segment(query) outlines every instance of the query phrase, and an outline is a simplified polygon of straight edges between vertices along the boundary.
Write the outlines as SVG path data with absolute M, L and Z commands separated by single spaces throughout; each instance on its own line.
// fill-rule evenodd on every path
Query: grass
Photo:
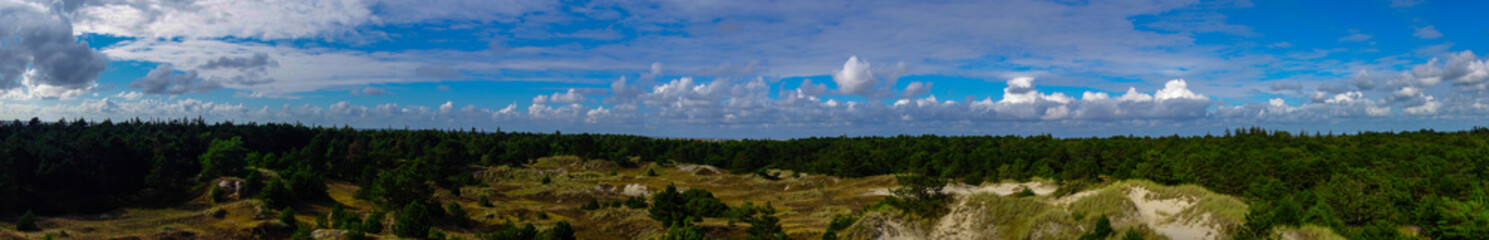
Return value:
M 1280 227 L 1274 228 L 1275 233 L 1279 235 L 1279 240 L 1281 235 L 1291 235 L 1295 237 L 1294 239 L 1332 240 L 1344 240 L 1345 238 L 1333 232 L 1330 228 L 1314 225 L 1306 225 L 1299 227 Z
M 462 187 L 458 196 L 440 188 L 432 197 L 442 205 L 455 202 L 463 206 L 477 227 L 461 228 L 440 221 L 435 227 L 449 235 L 469 239 L 497 224 L 511 222 L 518 225 L 531 223 L 542 229 L 562 220 L 573 224 L 579 239 L 645 239 L 662 235 L 666 229 L 651 218 L 645 209 L 607 208 L 585 211 L 578 208 L 592 199 L 604 203 L 626 199 L 619 192 L 629 184 L 643 185 L 653 192 L 674 184 L 681 189 L 698 188 L 709 190 L 731 207 L 747 202 L 762 205 L 768 202 L 777 208 L 782 227 L 793 239 L 818 239 L 836 215 L 857 215 L 865 219 L 841 231 L 842 236 L 865 236 L 864 222 L 882 224 L 893 223 L 927 232 L 941 219 L 922 219 L 901 215 L 883 205 L 875 205 L 885 197 L 867 193 L 894 187 L 895 177 L 888 175 L 854 178 L 841 178 L 776 170 L 769 172 L 780 174 L 781 180 L 764 179 L 751 173 L 696 174 L 692 171 L 679 170 L 676 165 L 641 162 L 638 167 L 622 168 L 607 161 L 592 161 L 570 156 L 538 158 L 526 166 L 471 167 L 481 184 Z M 1165 198 L 1182 196 L 1196 200 L 1195 209 L 1178 214 L 1196 215 L 1211 212 L 1219 222 L 1239 224 L 1244 218 L 1245 205 L 1230 197 L 1212 193 L 1196 186 L 1163 186 L 1147 181 L 1121 181 L 1112 183 L 1066 183 L 1062 185 L 1093 188 L 1097 191 L 1067 204 L 1054 204 L 1055 200 L 1068 195 L 1085 194 L 1081 189 L 1060 189 L 1053 195 L 1021 197 L 1002 197 L 991 194 L 959 196 L 966 206 L 954 214 L 969 216 L 998 216 L 973 218 L 999 239 L 1039 238 L 1070 239 L 1091 228 L 1096 215 L 1112 216 L 1114 227 L 1120 232 L 1135 225 L 1149 239 L 1157 235 L 1131 218 L 1122 219 L 1137 209 L 1128 199 L 1126 188 L 1142 187 L 1152 191 L 1150 197 Z M 0 230 L 0 239 L 12 235 L 35 238 L 47 233 L 67 232 L 71 239 L 105 239 L 128 236 L 138 236 L 148 239 L 157 234 L 191 232 L 202 238 L 260 238 L 249 234 L 273 221 L 278 211 L 265 209 L 257 200 L 223 201 L 215 204 L 200 198 L 181 207 L 158 209 L 123 209 L 101 216 L 45 216 L 41 222 L 46 231 L 21 233 Z M 352 197 L 359 187 L 347 182 L 331 180 L 327 182 L 329 200 L 295 206 L 300 222 L 312 223 L 317 215 L 325 215 L 335 203 L 345 205 L 349 211 L 365 216 L 373 208 L 372 203 Z M 710 218 L 698 223 L 713 238 L 743 238 L 748 224 L 738 223 L 731 227 L 725 219 Z M 1287 229 L 1303 236 L 1336 236 L 1322 227 Z M 215 208 L 227 210 L 226 216 L 217 219 L 205 213 Z M 481 207 L 476 202 L 483 196 L 493 203 L 494 207 Z M 599 185 L 615 186 L 615 191 L 600 190 Z M 390 231 L 386 231 L 373 237 L 390 237 Z M 552 180 L 547 185 L 541 182 L 544 176 Z M 657 176 L 645 176 L 648 169 Z M 1055 181 L 1039 179 L 1049 185 Z M 196 194 L 207 194 L 206 188 Z

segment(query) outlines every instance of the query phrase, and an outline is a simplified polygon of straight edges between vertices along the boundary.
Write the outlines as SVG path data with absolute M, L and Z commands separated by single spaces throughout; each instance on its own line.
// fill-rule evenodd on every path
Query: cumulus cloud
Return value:
M 869 63 L 862 61 L 855 56 L 851 56 L 844 64 L 841 69 L 833 74 L 833 80 L 838 85 L 839 91 L 845 94 L 869 95 L 877 86 L 879 80 L 874 77 L 871 71 Z
M 72 35 L 73 31 L 72 25 L 64 18 L 47 12 L 47 10 L 37 5 L 4 1 L 0 6 L 0 22 L 5 23 L 6 27 L 0 27 L 0 91 L 4 91 L 7 97 L 38 98 L 46 99 L 69 98 L 80 95 L 95 86 L 99 73 L 106 69 L 106 60 L 104 55 L 95 51 L 85 42 L 80 42 Z
M 923 83 L 923 82 L 916 81 L 910 83 L 905 89 L 902 98 L 914 98 L 924 94 L 928 93 L 933 85 L 933 83 L 927 82 Z
M 1438 84 L 1445 80 L 1464 90 L 1473 91 L 1480 91 L 1489 90 L 1489 68 L 1485 60 L 1479 59 L 1472 51 L 1466 50 L 1455 54 L 1449 54 L 1447 62 L 1441 61 L 1437 58 L 1433 58 L 1426 63 L 1414 66 L 1407 76 L 1407 84 L 1418 86 L 1430 87 Z
M 571 88 L 566 91 L 568 92 L 558 93 L 554 93 L 548 97 L 548 101 L 556 103 L 576 103 L 583 102 L 588 99 L 582 94 L 576 92 L 576 89 Z
M 127 86 L 131 88 L 140 88 L 142 93 L 151 94 L 178 95 L 186 93 L 200 93 L 222 88 L 220 83 L 213 81 L 207 81 L 200 79 L 196 71 L 188 71 L 178 74 L 176 70 L 169 64 L 162 64 L 153 69 L 144 77 L 137 79 Z

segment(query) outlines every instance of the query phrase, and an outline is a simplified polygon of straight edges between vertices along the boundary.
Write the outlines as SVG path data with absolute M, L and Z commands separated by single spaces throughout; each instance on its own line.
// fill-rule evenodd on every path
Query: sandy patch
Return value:
M 1098 193 L 1102 190 L 1100 189 L 1095 189 L 1091 190 L 1087 190 L 1065 196 L 1055 200 L 1052 203 L 1056 205 L 1063 206 L 1067 206 L 1075 202 Z
M 1206 213 L 1195 219 L 1182 219 L 1178 214 L 1194 206 L 1196 200 L 1184 198 L 1160 199 L 1149 198 L 1150 191 L 1142 187 L 1133 187 L 1128 190 L 1128 197 L 1136 206 L 1143 222 L 1160 234 L 1176 240 L 1187 239 L 1216 239 L 1219 235 L 1216 229 L 1205 224 L 1210 222 L 1210 214 Z
M 649 196 L 651 192 L 647 186 L 639 184 L 627 184 L 621 192 L 621 195 L 636 197 L 644 197 Z
M 1007 196 L 1015 194 L 1026 188 L 1030 190 L 1039 196 L 1045 196 L 1051 194 L 1057 190 L 1058 186 L 1041 182 L 1005 182 L 994 184 L 986 184 L 978 186 L 974 186 L 961 183 L 952 183 L 947 185 L 941 189 L 942 193 L 953 195 L 964 195 L 985 194 L 989 193 L 1001 196 Z M 862 194 L 864 196 L 888 196 L 893 195 L 892 188 L 876 188 L 868 191 Z
M 677 165 L 676 168 L 680 171 L 690 173 L 701 176 L 721 174 L 723 171 L 716 167 L 705 165 L 698 165 L 686 164 L 684 165 Z

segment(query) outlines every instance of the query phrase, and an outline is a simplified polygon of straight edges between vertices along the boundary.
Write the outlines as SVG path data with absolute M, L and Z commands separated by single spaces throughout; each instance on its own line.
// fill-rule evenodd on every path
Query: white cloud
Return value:
M 127 87 L 132 88 L 139 88 L 143 93 L 150 94 L 179 95 L 186 93 L 198 93 L 207 92 L 223 87 L 220 83 L 213 81 L 206 81 L 199 79 L 196 71 L 187 71 L 183 74 L 177 74 L 175 69 L 169 64 L 161 64 L 151 71 L 144 77 L 137 79 L 130 83 Z
M 877 86 L 879 80 L 873 76 L 869 63 L 862 61 L 855 56 L 851 56 L 844 64 L 840 70 L 833 74 L 833 80 L 839 86 L 839 91 L 845 94 L 855 94 L 868 96 Z
M 902 98 L 913 98 L 928 93 L 933 85 L 933 83 L 929 82 L 924 82 L 916 81 L 910 83 L 905 89 Z
M 121 92 L 112 96 L 112 97 L 116 98 L 120 98 L 133 101 L 136 100 L 140 99 L 144 94 L 140 92 L 132 91 L 124 91 L 126 92 Z
M 85 42 L 80 43 L 72 34 L 73 28 L 66 19 L 51 13 L 43 5 L 7 1 L 0 4 L 0 21 L 4 26 L 0 28 L 0 92 L 4 92 L 4 98 L 17 99 L 67 99 L 85 94 L 95 86 L 98 75 L 106 69 L 106 58 L 94 50 Z
M 206 38 L 233 37 L 273 40 L 340 36 L 359 26 L 378 21 L 363 1 L 355 0 L 294 1 L 290 0 L 214 0 L 192 1 L 150 0 L 99 0 L 85 4 L 73 12 L 73 19 L 78 31 L 123 36 L 150 38 L 163 37 L 167 38 L 176 37 Z
M 588 99 L 582 94 L 577 93 L 575 89 L 571 88 L 565 92 L 559 93 L 555 93 L 546 98 L 548 102 L 561 103 L 578 103 L 583 102 Z
M 1364 42 L 1369 40 L 1374 37 L 1371 35 L 1365 34 L 1356 29 L 1349 29 L 1350 35 L 1337 39 L 1341 42 Z
M 262 55 L 273 60 L 279 66 L 267 69 L 262 73 L 231 68 L 204 68 L 195 70 L 203 80 L 221 83 L 223 87 L 276 95 L 321 90 L 333 87 L 423 81 L 439 81 L 435 79 L 415 77 L 416 69 L 423 65 L 413 56 L 396 54 L 310 48 L 298 48 L 247 42 L 232 42 L 212 40 L 147 40 L 127 41 L 107 48 L 101 51 L 116 59 L 155 62 L 179 66 L 205 66 L 226 56 Z M 293 79 L 293 81 L 253 82 L 233 81 L 237 79 Z
M 1434 25 L 1429 25 L 1424 27 L 1416 28 L 1415 33 L 1412 35 L 1421 39 L 1435 39 L 1440 38 L 1444 35 L 1436 29 Z

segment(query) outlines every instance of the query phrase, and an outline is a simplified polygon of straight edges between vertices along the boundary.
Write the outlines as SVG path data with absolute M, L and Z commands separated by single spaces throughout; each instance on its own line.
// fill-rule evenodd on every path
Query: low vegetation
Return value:
M 1352 238 L 1471 238 L 1485 235 L 1489 194 L 1489 127 L 1469 131 L 1329 134 L 1242 129 L 1223 132 L 1220 136 L 1162 137 L 1054 138 L 1047 136 L 922 136 L 814 138 L 787 140 L 696 141 L 620 135 L 329 128 L 287 124 L 209 124 L 202 120 L 91 122 L 81 119 L 47 122 L 33 119 L 0 124 L 0 218 L 11 225 L 0 234 L 34 238 L 63 232 L 82 239 L 168 234 L 232 238 L 302 238 L 319 229 L 349 236 L 479 238 L 490 236 L 548 236 L 571 229 L 577 239 L 608 238 L 621 231 L 626 238 L 689 237 L 768 237 L 817 238 L 828 232 L 836 217 L 889 224 L 886 219 L 913 219 L 907 225 L 921 226 L 958 213 L 959 205 L 975 198 L 983 204 L 1022 206 L 1035 211 L 1034 227 L 1013 227 L 1036 235 L 1047 229 L 1068 227 L 1077 238 L 1101 216 L 1109 216 L 1113 229 L 1106 237 L 1149 236 L 1173 229 L 1142 228 L 1123 216 L 1148 209 L 1134 195 L 1164 199 L 1185 195 L 1186 212 L 1171 213 L 1231 227 L 1218 233 L 1234 239 L 1272 238 L 1281 235 L 1312 236 L 1324 231 Z M 991 181 L 1043 179 L 1066 187 L 1055 196 L 1084 196 L 1068 205 L 1050 204 L 1057 198 L 1034 190 L 997 198 L 948 196 L 936 189 L 946 183 L 977 185 Z M 897 183 L 904 186 L 888 197 L 866 193 Z M 275 219 L 274 209 L 292 209 L 291 225 Z M 1121 191 L 1109 190 L 1116 185 L 1131 187 Z

